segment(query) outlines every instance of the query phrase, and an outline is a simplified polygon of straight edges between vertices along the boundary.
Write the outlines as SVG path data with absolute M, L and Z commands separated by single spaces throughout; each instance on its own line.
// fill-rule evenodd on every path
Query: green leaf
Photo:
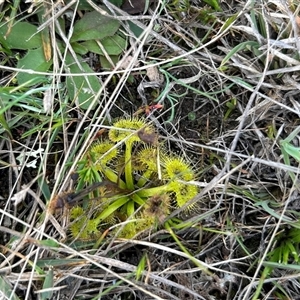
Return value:
M 294 241 L 289 240 L 287 241 L 286 242 L 286 247 L 287 247 L 289 251 L 289 255 L 292 256 L 293 256 L 294 261 L 297 262 L 298 262 L 298 253 L 293 243 Z M 286 264 L 288 262 L 287 260 Z
M 234 23 L 238 16 L 238 13 L 235 14 L 227 19 L 223 25 L 222 26 L 220 30 L 222 32 L 224 32 L 230 25 Z
M 111 37 L 107 37 L 101 40 L 101 43 L 103 47 L 106 51 L 108 55 L 118 55 L 122 53 L 126 47 L 127 45 L 126 40 L 122 37 L 118 35 L 115 35 Z M 82 43 L 80 44 L 83 46 L 89 50 L 89 51 L 100 55 L 104 55 L 103 51 L 101 49 L 97 43 L 97 42 L 93 40 L 89 40 Z
M 59 245 L 56 241 L 49 239 L 45 240 L 42 240 L 38 241 L 39 245 L 45 247 L 49 247 L 58 248 L 59 246 Z
M 130 21 L 128 21 L 129 27 L 130 29 L 137 38 L 144 32 L 144 29 L 142 28 Z
M 113 4 L 118 7 L 119 7 L 123 4 L 123 0 L 109 0 L 109 2 Z
M 21 69 L 29 69 L 35 71 L 47 72 L 52 64 L 52 60 L 48 61 L 45 59 L 42 47 L 33 50 L 29 50 L 25 56 L 17 62 L 17 67 Z M 20 72 L 17 75 L 18 82 L 19 84 L 23 84 L 31 80 L 44 79 L 46 75 L 28 74 L 30 73 Z
M 77 3 L 71 6 L 72 9 L 81 10 L 93 10 L 93 9 L 87 1 L 88 0 L 81 0 L 77 2 L 75 2 Z M 119 7 L 122 5 L 123 1 L 124 0 L 111 0 L 107 1 Z M 64 2 L 67 4 L 71 2 L 71 0 L 65 0 Z
M 212 7 L 217 11 L 221 12 L 222 10 L 217 0 L 204 0 L 204 2 L 208 4 Z
M 12 138 L 13 140 L 13 136 L 12 133 L 10 129 L 10 127 L 6 120 L 6 117 L 4 113 L 0 113 L 0 124 L 2 125 L 3 129 L 5 129 L 11 140 Z M 0 131 L 1 133 L 1 129 Z
M 51 288 L 53 288 L 54 279 L 53 268 L 54 267 L 50 266 L 48 272 L 46 272 L 45 280 L 44 281 L 43 285 L 43 289 L 48 289 L 48 291 L 45 291 L 40 294 L 40 299 L 43 300 L 52 299 L 53 291 Z
M 280 248 L 281 246 L 282 256 L 281 261 L 283 264 L 287 264 L 288 262 L 288 261 L 290 254 L 289 248 L 285 245 L 281 245 Z
M 121 54 L 124 50 L 126 48 L 127 44 L 126 40 L 122 37 L 118 35 L 115 35 L 111 37 L 107 37 L 100 41 L 105 49 L 109 55 L 117 55 Z
M 99 214 L 95 220 L 99 221 L 99 222 L 106 219 L 109 216 L 116 211 L 126 203 L 130 201 L 130 198 L 128 197 L 120 197 L 120 198 L 115 201 L 114 201 L 106 208 Z
M 110 61 L 107 60 L 105 56 L 100 55 L 100 63 L 102 68 L 108 70 L 109 70 L 114 67 L 113 66 L 110 62 Z M 119 56 L 112 56 L 111 54 L 110 58 L 114 65 L 116 65 L 117 64 L 119 60 Z
M 81 10 L 91 10 L 92 8 L 87 2 L 87 0 L 81 0 L 71 6 L 72 9 Z M 64 1 L 67 5 L 68 4 L 73 0 L 66 0 Z
M 88 54 L 86 53 L 90 50 L 84 45 L 83 44 L 83 43 L 74 42 L 73 44 L 72 42 L 72 47 L 74 51 L 78 54 L 83 55 Z
M 120 23 L 116 20 L 102 15 L 95 11 L 93 11 L 85 14 L 82 19 L 77 22 L 74 27 L 74 31 L 70 41 L 72 42 L 77 41 L 83 41 L 99 39 L 100 40 L 108 36 L 114 35 L 120 26 Z
M 68 76 L 66 82 L 66 83 L 70 98 L 73 99 L 77 98 L 80 106 L 83 109 L 88 109 L 93 99 L 95 94 L 100 90 L 101 86 L 99 80 L 96 75 L 91 75 L 87 76 L 72 76 L 74 77 Z M 66 62 L 68 66 L 71 73 L 79 74 L 86 73 L 94 73 L 94 71 L 89 67 L 87 63 L 81 61 L 80 56 L 76 58 L 81 62 L 81 68 L 76 64 L 72 56 L 69 53 L 66 57 Z M 95 107 L 96 103 L 92 106 Z
M 233 55 L 242 50 L 247 49 L 249 48 L 247 47 L 254 47 L 258 48 L 259 47 L 259 43 L 254 41 L 247 41 L 239 44 L 230 51 L 225 57 L 222 61 L 220 67 L 224 66 L 229 60 Z
M 300 148 L 298 147 L 296 147 L 291 144 L 286 142 L 282 142 L 281 145 L 285 152 L 291 156 L 299 162 L 300 160 Z
M 4 298 L 3 299 L 19 300 L 19 299 L 15 293 L 15 288 L 14 291 L 9 283 L 9 281 L 4 278 L 6 277 L 0 276 L 0 288 L 1 294 Z
M 264 266 L 268 266 L 272 268 L 277 268 L 291 271 L 292 270 L 296 270 L 298 273 L 300 270 L 300 265 L 296 264 L 283 264 L 275 262 L 270 262 L 264 261 L 263 264 Z
M 50 266 L 54 267 L 58 266 L 60 267 L 64 265 L 70 265 L 81 264 L 85 261 L 82 259 L 78 259 L 76 258 L 72 259 L 66 258 L 68 259 L 64 259 L 52 258 L 54 259 L 48 258 L 50 259 L 39 259 L 36 264 L 41 268 L 49 267 Z M 85 246 L 89 243 L 85 242 Z M 91 245 L 89 246 L 92 246 L 92 242 Z
M 286 216 L 282 216 L 275 211 L 271 208 L 269 206 L 270 201 L 266 200 L 267 201 L 261 201 L 254 204 L 254 206 L 260 206 L 267 212 L 271 215 L 278 219 L 281 219 L 286 222 L 291 222 L 292 220 L 292 219 Z
M 146 258 L 147 260 L 146 254 L 144 254 L 139 263 L 136 270 L 136 280 L 139 281 L 145 270 L 146 264 Z
M 39 33 L 37 33 L 37 27 L 27 22 L 17 22 L 12 28 L 10 33 L 6 37 L 8 25 L 8 23 L 0 23 L 0 41 L 3 46 L 7 49 L 15 49 L 26 50 L 41 47 L 42 43 L 41 37 Z

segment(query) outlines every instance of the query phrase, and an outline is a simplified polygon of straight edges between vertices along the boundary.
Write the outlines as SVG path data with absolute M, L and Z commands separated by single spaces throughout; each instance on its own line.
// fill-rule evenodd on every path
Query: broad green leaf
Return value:
M 81 0 L 77 2 L 79 3 L 77 5 L 77 3 L 71 6 L 74 10 L 76 8 L 78 10 L 91 10 L 93 9 L 86 0 Z M 122 5 L 123 1 L 124 0 L 111 0 L 107 1 L 119 7 Z M 67 4 L 71 2 L 71 0 L 65 0 L 64 2 Z
M 21 299 L 15 294 L 15 289 L 12 289 L 12 287 L 7 279 L 5 279 L 4 275 L 2 276 L 0 276 L 0 283 L 1 299 L 6 299 L 17 300 Z
M 52 64 L 52 60 L 48 61 L 45 59 L 42 47 L 33 50 L 29 50 L 25 56 L 17 62 L 17 67 L 21 69 L 29 69 L 35 71 L 47 72 Z M 24 72 L 20 71 L 17 75 L 18 82 L 19 84 L 23 84 L 31 80 L 39 78 L 45 78 L 45 76 L 43 75 L 31 74 Z
M 83 109 L 88 109 L 96 94 L 100 90 L 101 86 L 99 80 L 96 75 L 91 75 L 87 76 L 71 76 L 73 77 L 68 76 L 66 82 L 70 98 L 73 99 L 77 98 L 80 106 Z M 66 57 L 66 62 L 71 73 L 77 74 L 88 73 L 94 73 L 94 71 L 89 67 L 87 63 L 81 61 L 80 56 L 78 59 L 81 63 L 81 68 L 77 65 L 72 56 L 69 53 Z M 93 107 L 97 104 L 95 103 Z
M 105 56 L 101 55 L 100 54 L 99 60 L 100 58 L 100 63 L 102 68 L 105 69 L 109 70 L 114 67 L 113 66 L 110 62 L 110 61 L 107 60 Z M 119 56 L 115 56 L 111 55 L 110 58 L 111 60 L 114 64 L 115 65 L 117 64 L 119 60 Z
M 100 42 L 106 51 L 108 55 L 118 55 L 122 53 L 126 47 L 126 40 L 122 37 L 118 35 L 113 35 L 115 36 L 103 38 Z M 105 55 L 101 49 L 97 43 L 97 42 L 93 40 L 89 40 L 82 43 L 81 44 L 91 52 L 96 53 L 101 55 Z
M 77 22 L 74 27 L 74 31 L 70 41 L 72 42 L 77 41 L 83 41 L 99 39 L 100 40 L 108 36 L 114 35 L 120 26 L 120 23 L 116 20 L 102 15 L 96 11 L 92 11 L 85 14 L 82 19 Z
M 40 300 L 45 300 L 52 299 L 53 292 L 54 291 L 50 289 L 53 288 L 54 279 L 53 268 L 54 267 L 50 266 L 48 271 L 46 273 L 45 279 L 43 285 L 43 289 L 48 289 L 48 291 L 45 291 L 40 294 Z
M 137 38 L 142 35 L 142 34 L 144 31 L 144 29 L 143 29 L 137 25 L 130 21 L 128 21 L 129 27 L 130 29 Z
M 119 7 L 123 4 L 123 0 L 109 0 L 109 2 L 113 4 L 118 7 Z
M 10 49 L 15 49 L 26 50 L 41 47 L 42 43 L 41 37 L 39 33 L 37 33 L 37 27 L 27 22 L 19 22 L 14 24 L 10 33 L 6 37 L 5 35 L 7 32 L 7 23 L 0 23 L 0 40 L 1 44 L 3 44 L 5 48 Z
M 79 0 L 81 1 L 77 1 L 79 2 L 74 4 L 70 7 L 73 9 L 82 10 L 91 10 L 92 8 L 87 2 L 87 0 Z M 64 1 L 67 5 L 68 4 L 73 0 L 66 0 Z
M 281 147 L 282 145 L 283 150 L 291 156 L 298 161 L 300 161 L 300 148 L 298 147 L 296 147 L 291 144 L 286 142 L 282 142 Z
M 59 247 L 59 245 L 56 241 L 49 239 L 45 240 L 42 240 L 38 241 L 38 243 L 40 246 L 47 247 L 51 247 L 55 248 Z
M 90 50 L 84 45 L 83 44 L 83 43 L 74 42 L 73 44 L 72 42 L 72 47 L 75 52 L 80 55 L 83 55 L 88 54 L 86 53 Z

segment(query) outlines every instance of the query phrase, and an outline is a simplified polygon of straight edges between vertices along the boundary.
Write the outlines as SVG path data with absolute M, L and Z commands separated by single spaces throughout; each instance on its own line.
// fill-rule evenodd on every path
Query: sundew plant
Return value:
M 116 121 L 106 135 L 92 144 L 79 164 L 80 186 L 99 181 L 103 181 L 111 183 L 102 186 L 92 193 L 95 201 L 88 201 L 91 211 L 90 216 L 86 214 L 82 205 L 71 208 L 71 219 L 70 232 L 73 237 L 86 239 L 92 236 L 96 237 L 102 234 L 104 230 L 113 225 L 122 223 L 121 227 L 115 226 L 119 237 L 130 238 L 154 225 L 162 225 L 165 219 L 174 209 L 182 207 L 198 193 L 198 188 L 189 182 L 195 179 L 195 173 L 191 165 L 178 155 L 166 150 L 162 143 L 158 142 L 158 136 L 153 126 L 140 118 L 129 118 Z

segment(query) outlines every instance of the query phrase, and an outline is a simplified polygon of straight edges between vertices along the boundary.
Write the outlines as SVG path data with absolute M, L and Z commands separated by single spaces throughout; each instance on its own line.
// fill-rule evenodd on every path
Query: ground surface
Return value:
M 300 239 L 298 163 L 300 159 L 299 136 L 299 3 L 295 1 L 244 2 L 232 1 L 138 1 L 124 2 L 122 12 L 105 0 L 99 11 L 90 1 L 43 2 L 36 4 L 15 4 L 15 16 L 9 4 L 2 3 L 1 35 L 7 34 L 6 21 L 25 22 L 34 25 L 33 36 L 48 33 L 33 46 L 27 46 L 18 31 L 10 33 L 10 38 L 2 38 L 0 106 L 0 153 L 1 273 L 0 290 L 4 299 L 136 299 L 298 299 L 300 293 L 298 256 Z M 192 166 L 196 176 L 188 184 L 198 186 L 198 193 L 189 209 L 178 207 L 157 224 L 131 239 L 120 238 L 112 228 L 119 225 L 108 225 L 101 235 L 91 234 L 89 238 L 74 237 L 70 229 L 70 209 L 49 211 L 49 200 L 71 189 L 79 190 L 89 183 L 80 181 L 80 162 L 91 144 L 108 136 L 108 128 L 117 120 L 134 116 L 143 118 L 154 126 L 158 135 L 158 143 L 166 153 L 175 153 Z M 90 26 L 84 15 L 93 12 L 103 16 L 103 9 L 117 21 L 116 30 L 109 35 L 118 45 L 118 51 L 105 45 L 105 37 L 86 37 L 85 32 L 99 32 L 104 23 Z M 91 86 L 68 80 L 88 72 Z M 102 42 L 101 53 L 88 45 L 89 40 Z M 90 220 L 94 214 L 88 204 L 82 204 Z M 68 34 L 73 31 L 84 36 L 73 41 Z M 122 211 L 118 211 L 118 223 L 126 222 Z M 120 180 L 127 180 L 120 167 L 117 173 Z M 135 169 L 133 173 L 136 185 L 141 172 Z M 73 4 L 64 14 L 58 15 L 68 4 Z M 80 19 L 88 29 L 78 29 Z M 32 74 L 35 78 L 22 78 L 20 74 Z M 75 56 L 79 62 L 79 70 L 71 67 L 77 64 Z M 148 32 L 138 40 L 139 32 Z M 92 97 L 85 96 L 93 89 Z M 41 58 L 36 50 L 41 48 Z

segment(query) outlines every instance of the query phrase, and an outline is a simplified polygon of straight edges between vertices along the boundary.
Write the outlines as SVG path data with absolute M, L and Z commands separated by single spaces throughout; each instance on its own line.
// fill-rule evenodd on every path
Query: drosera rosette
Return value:
M 81 206 L 76 206 L 71 209 L 70 215 L 70 219 L 71 223 L 69 227 L 69 230 L 73 238 L 86 239 L 95 239 L 101 236 L 104 228 L 104 224 L 112 225 L 119 221 L 119 214 L 117 214 L 118 209 L 123 206 L 127 199 L 123 197 L 121 191 L 112 184 L 107 183 L 107 184 L 98 188 L 96 192 L 97 197 L 91 199 L 87 202 L 87 206 L 84 210 Z
M 158 224 L 162 224 L 164 220 L 170 213 L 171 204 L 170 197 L 168 194 L 164 194 L 160 195 L 155 195 L 148 199 L 143 208 L 142 213 L 143 218 L 146 219 L 150 218 L 151 219 Z
M 92 237 L 97 237 L 100 235 L 100 231 L 98 229 L 98 224 L 94 219 L 88 218 L 88 217 L 82 207 L 77 206 L 71 209 L 70 218 L 71 223 L 69 227 L 70 232 L 73 238 L 78 238 L 86 240 L 91 238 Z
M 141 138 L 139 132 L 142 131 L 144 136 L 151 135 L 155 134 L 155 130 L 153 126 L 149 124 L 143 119 L 134 117 L 129 119 L 121 119 L 115 122 L 112 127 L 109 131 L 109 139 L 116 143 L 123 141 L 125 145 L 124 160 L 125 167 L 124 168 L 125 175 L 126 187 L 130 189 L 134 189 L 134 182 L 132 174 L 133 170 L 132 168 L 133 154 L 133 147 L 134 143 L 143 143 Z
M 115 232 L 117 232 L 119 237 L 126 238 L 131 238 L 135 236 L 141 236 L 144 231 L 152 227 L 156 229 L 157 227 L 162 225 L 165 219 L 170 213 L 170 208 L 171 208 L 169 195 L 164 194 L 162 195 L 158 195 L 150 197 L 141 208 L 141 210 L 133 216 L 133 220 L 125 224 L 125 226 L 122 226 L 121 231 L 117 229 Z
M 116 182 L 117 178 L 117 175 L 113 170 L 115 163 L 115 161 L 118 157 L 118 148 L 114 145 L 116 144 L 108 140 L 99 140 L 101 141 L 94 142 L 91 146 L 87 154 L 87 155 L 92 161 L 94 168 L 101 174 L 106 178 L 112 181 L 112 182 Z
M 139 188 L 141 188 L 151 181 L 153 182 L 152 185 L 155 185 L 155 180 L 156 182 L 159 178 L 159 173 L 160 169 L 159 165 L 160 163 L 159 150 L 160 149 L 155 146 L 151 145 L 145 145 L 139 150 L 135 156 L 136 159 L 141 167 L 141 171 L 139 173 L 139 178 L 136 184 Z
M 196 179 L 196 175 L 193 169 L 190 164 L 186 162 L 183 158 L 173 153 L 164 153 L 161 159 L 162 164 L 161 168 L 162 174 L 162 180 L 164 184 L 148 189 L 143 190 L 141 193 L 143 197 L 150 196 L 154 193 L 158 193 L 163 191 L 168 194 L 172 195 L 173 202 L 175 203 L 175 208 L 179 208 L 184 206 L 184 205 L 198 194 L 198 187 L 188 182 L 192 181 Z M 192 209 L 194 205 L 188 206 L 188 210 Z
M 187 183 L 190 181 L 195 180 L 196 176 L 194 171 L 190 164 L 189 164 L 181 157 L 176 157 L 174 154 L 164 159 L 164 172 L 165 170 L 164 178 L 169 178 L 169 184 L 172 190 L 175 195 L 175 199 L 177 207 L 183 207 L 187 202 L 193 198 L 198 194 L 198 190 L 197 186 Z M 192 209 L 194 205 L 188 207 L 188 209 Z
M 90 148 L 89 153 L 93 158 L 94 161 L 96 165 L 99 169 L 99 171 L 104 170 L 107 165 L 118 156 L 118 149 L 116 148 L 114 143 L 106 140 L 102 141 L 101 140 L 92 144 Z
M 105 230 L 111 226 L 116 227 L 114 233 L 118 232 L 120 237 L 130 238 L 144 230 L 156 225 L 162 226 L 164 221 L 174 209 L 182 207 L 198 194 L 198 187 L 188 182 L 196 180 L 196 175 L 191 165 L 180 156 L 166 150 L 163 144 L 158 142 L 158 136 L 153 125 L 148 123 L 144 118 L 133 118 L 118 119 L 111 127 L 106 137 L 92 144 L 86 153 L 79 174 L 82 182 L 87 179 L 94 179 L 99 177 L 117 187 L 112 193 L 112 188 L 108 188 L 104 193 L 99 191 L 93 194 L 100 196 L 102 204 L 93 208 L 94 210 L 85 221 L 89 227 L 86 231 L 82 230 L 83 234 L 70 230 L 72 235 L 76 233 L 79 238 L 86 236 L 90 233 Z M 114 225 L 119 222 L 123 224 L 121 229 Z M 78 224 L 83 225 L 78 217 Z M 76 219 L 72 221 L 76 224 Z M 92 182 L 84 182 L 88 184 Z

